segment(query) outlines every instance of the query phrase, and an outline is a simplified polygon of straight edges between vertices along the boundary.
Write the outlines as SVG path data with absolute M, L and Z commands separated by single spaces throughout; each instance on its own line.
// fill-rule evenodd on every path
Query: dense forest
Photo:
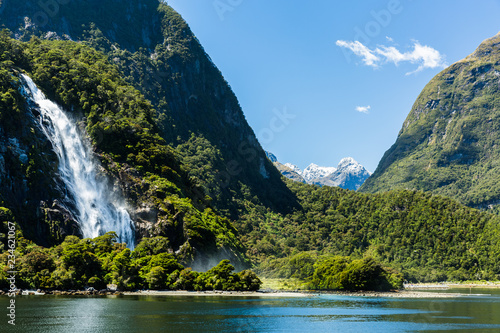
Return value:
M 356 260 L 369 256 L 403 273 L 407 280 L 424 281 L 478 279 L 496 279 L 500 271 L 498 260 L 500 248 L 497 240 L 500 234 L 498 218 L 493 215 L 463 206 L 452 200 L 418 191 L 393 191 L 381 194 L 363 194 L 337 188 L 319 187 L 284 180 L 301 206 L 286 214 L 274 211 L 264 205 L 248 191 L 236 204 L 239 209 L 240 218 L 233 221 L 217 213 L 211 205 L 211 200 L 197 184 L 202 181 L 190 175 L 189 165 L 182 163 L 175 148 L 169 147 L 158 134 L 158 129 L 152 119 L 154 112 L 149 102 L 137 91 L 120 78 L 120 72 L 104 55 L 79 43 L 33 39 L 28 43 L 14 41 L 5 30 L 1 36 L 2 50 L 2 74 L 4 90 L 2 103 L 11 103 L 3 109 L 13 113 L 3 117 L 2 128 L 15 130 L 8 123 L 22 118 L 26 111 L 23 99 L 16 87 L 16 79 L 11 74 L 24 69 L 51 97 L 83 120 L 98 157 L 110 177 L 123 180 L 126 197 L 137 205 L 144 202 L 155 206 L 164 216 L 164 223 L 145 237 L 162 236 L 168 238 L 170 251 L 178 251 L 180 260 L 187 263 L 193 261 L 196 249 L 209 253 L 225 246 L 233 249 L 240 264 L 248 260 L 266 277 L 268 265 L 281 265 L 292 256 L 304 251 L 315 251 L 319 254 L 349 256 Z M 43 163 L 35 159 L 30 163 L 37 163 L 38 168 L 22 168 L 29 183 L 35 185 L 43 172 Z M 22 230 L 31 230 L 15 207 L 6 207 L 11 209 Z M 55 245 L 64 240 L 62 233 L 52 236 Z M 216 170 L 206 168 L 204 177 L 215 177 Z M 199 147 L 203 147 L 203 142 L 196 138 Z M 38 155 L 34 145 L 32 155 Z M 35 238 L 28 231 L 25 236 Z M 58 221 L 45 221 L 51 225 Z
M 45 200 L 50 201 L 50 193 L 43 193 L 44 179 L 54 173 L 53 167 L 42 161 L 46 144 L 33 135 L 38 126 L 29 122 L 30 114 L 19 87 L 20 83 L 14 74 L 19 71 L 26 71 L 50 98 L 65 106 L 76 119 L 82 120 L 94 148 L 95 157 L 100 161 L 108 176 L 119 183 L 124 195 L 136 207 L 150 207 L 157 212 L 158 219 L 153 227 L 138 231 L 141 237 L 168 236 L 172 249 L 181 251 L 183 258 L 193 261 L 197 248 L 200 253 L 215 254 L 218 249 L 225 247 L 233 249 L 235 254 L 239 254 L 242 247 L 235 230 L 228 219 L 217 214 L 211 206 L 209 197 L 205 195 L 197 180 L 189 175 L 178 158 L 178 153 L 160 137 L 152 119 L 154 112 L 149 102 L 136 90 L 123 81 L 115 65 L 109 63 L 105 56 L 89 47 L 73 42 L 51 42 L 39 40 L 35 37 L 28 43 L 22 43 L 10 38 L 8 30 L 0 34 L 0 73 L 1 85 L 7 87 L 2 94 L 2 110 L 1 125 L 6 137 L 16 135 L 25 146 L 30 158 L 27 166 L 17 158 L 6 160 L 7 180 L 13 183 L 26 181 L 28 187 L 24 198 L 18 201 L 8 195 L 13 191 L 5 181 L 1 195 L 2 204 L 12 211 L 25 236 L 43 244 L 53 245 L 64 240 L 64 234 L 73 234 L 63 226 L 64 222 L 53 218 L 50 214 L 43 214 L 40 223 L 46 226 L 48 233 L 35 235 L 33 222 L 37 214 L 37 207 L 29 204 L 33 195 L 45 196 Z
M 421 191 L 403 189 L 374 194 L 302 184 L 286 180 L 265 156 L 231 89 L 180 15 L 163 2 L 144 0 L 145 5 L 132 22 L 116 18 L 122 30 L 112 27 L 105 17 L 95 17 L 95 22 L 88 22 L 74 13 L 72 1 L 44 28 L 59 31 L 69 21 L 65 34 L 50 35 L 34 26 L 19 29 L 13 15 L 4 21 L 18 29 L 14 34 L 5 29 L 0 34 L 0 248 L 1 284 L 8 269 L 7 237 L 10 226 L 15 225 L 20 277 L 23 288 L 100 288 L 109 283 L 117 284 L 123 289 L 152 288 L 202 290 L 209 289 L 252 290 L 261 286 L 258 278 L 245 268 L 253 268 L 261 277 L 298 278 L 314 289 L 391 289 L 400 287 L 402 281 L 493 280 L 500 278 L 500 218 L 488 212 L 467 207 L 452 199 Z M 28 74 L 46 95 L 66 110 L 90 145 L 104 175 L 130 204 L 132 220 L 136 221 L 138 247 L 132 251 L 116 241 L 112 233 L 93 239 L 83 239 L 77 224 L 59 203 L 64 198 L 57 177 L 57 159 L 38 125 L 36 107 L 27 103 L 21 91 L 20 73 Z M 472 133 L 462 127 L 465 138 L 459 148 L 466 152 Z M 463 170 L 466 164 L 448 160 L 449 171 Z M 10 1 L 2 14 L 20 11 L 25 4 L 13 7 Z M 123 17 L 128 9 L 125 2 L 103 1 L 106 6 L 124 6 Z M 138 21 L 145 25 L 142 36 L 131 30 Z M 482 195 L 476 186 L 467 196 L 477 198 Z M 493 177 L 483 187 L 491 187 Z
M 236 224 L 243 242 L 248 248 L 247 255 L 255 261 L 263 263 L 258 268 L 268 277 L 266 266 L 283 266 L 287 269 L 289 258 L 304 251 L 315 251 L 319 253 L 355 257 L 370 256 L 404 273 L 406 280 L 422 281 L 498 279 L 500 271 L 500 219 L 496 215 L 462 206 L 454 200 L 418 191 L 393 191 L 377 194 L 364 194 L 332 187 L 319 187 L 288 181 L 288 185 L 300 199 L 302 209 L 287 215 L 277 214 L 254 205 Z
M 254 291 L 260 289 L 261 281 L 252 271 L 246 270 L 233 274 L 234 268 L 227 259 L 205 272 L 197 272 L 180 264 L 175 255 L 169 252 L 169 240 L 164 237 L 145 238 L 132 252 L 122 243 L 116 243 L 117 235 L 111 232 L 93 239 L 80 239 L 75 236 L 69 236 L 59 245 L 49 249 L 40 247 L 21 237 L 17 237 L 16 262 L 17 275 L 16 286 L 22 289 L 43 289 L 76 290 L 91 287 L 97 290 L 106 289 L 107 284 L 115 284 L 120 290 L 161 289 L 201 291 L 207 290 L 242 291 Z M 9 287 L 6 270 L 1 269 L 0 274 L 0 289 Z M 5 252 L 0 259 L 2 263 L 7 262 L 10 252 Z

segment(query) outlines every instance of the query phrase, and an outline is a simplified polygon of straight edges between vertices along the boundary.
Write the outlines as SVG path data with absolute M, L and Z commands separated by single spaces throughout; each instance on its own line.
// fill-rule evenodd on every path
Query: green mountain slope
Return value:
M 72 215 L 57 203 L 65 194 L 56 177 L 57 163 L 52 148 L 38 126 L 36 110 L 29 107 L 20 92 L 20 82 L 16 77 L 19 72 L 26 72 L 49 97 L 64 106 L 86 130 L 93 145 L 95 154 L 104 168 L 103 172 L 121 189 L 124 196 L 128 199 L 139 239 L 143 237 L 164 236 L 168 238 L 171 251 L 175 251 L 184 262 L 192 262 L 195 258 L 200 264 L 219 254 L 237 259 L 243 249 L 229 220 L 215 213 L 202 189 L 182 165 L 178 155 L 161 137 L 153 117 L 155 113 L 149 101 L 121 78 L 119 70 L 104 55 L 84 45 L 68 41 L 44 41 L 34 38 L 27 44 L 10 39 L 6 30 L 0 36 L 0 84 L 1 89 L 0 110 L 0 139 L 3 143 L 2 172 L 0 179 L 0 193 L 1 205 L 9 209 L 13 216 L 5 209 L 1 222 L 16 220 L 25 237 L 46 245 L 60 243 L 66 235 L 80 234 Z M 3 238 L 7 230 L 2 230 Z
M 70 39 L 83 42 L 108 55 L 110 60 L 116 64 L 127 81 L 141 92 L 151 103 L 156 112 L 154 121 L 160 130 L 160 136 L 181 153 L 181 160 L 191 166 L 190 175 L 201 179 L 204 190 L 212 197 L 214 206 L 236 219 L 242 206 L 237 203 L 246 198 L 254 198 L 264 205 L 274 210 L 285 211 L 297 206 L 295 197 L 283 183 L 280 174 L 267 159 L 252 130 L 247 123 L 236 98 L 231 89 L 180 15 L 163 1 L 153 0 L 124 1 L 118 0 L 77 0 L 50 7 L 53 9 L 42 8 L 37 1 L 4 0 L 0 21 L 21 40 L 28 40 L 33 35 L 46 39 Z
M 396 142 L 384 155 L 376 171 L 359 190 L 366 192 L 376 192 L 394 189 L 417 189 L 427 191 L 457 199 L 464 204 L 475 207 L 485 207 L 498 204 L 500 199 L 500 187 L 498 181 L 500 168 L 500 34 L 483 42 L 473 54 L 447 68 L 431 80 L 421 93 L 404 123 Z
M 182 262 L 191 262 L 197 255 L 204 267 L 212 266 L 224 257 L 244 262 L 244 253 L 256 264 L 270 265 L 302 251 L 317 251 L 323 254 L 350 255 L 354 258 L 370 255 L 383 262 L 406 271 L 408 276 L 419 279 L 434 280 L 444 276 L 459 279 L 500 277 L 499 221 L 497 216 L 462 206 L 453 200 L 415 191 L 394 191 L 383 194 L 364 194 L 333 188 L 321 188 L 286 181 L 266 157 L 245 119 L 234 94 L 181 17 L 168 6 L 155 0 L 119 1 L 76 0 L 59 4 L 46 23 L 34 19 L 41 9 L 37 1 L 4 0 L 0 13 L 1 22 L 11 29 L 17 39 L 12 39 L 4 32 L 0 37 L 0 193 L 0 236 L 6 239 L 6 222 L 16 220 L 24 237 L 43 245 L 59 244 L 67 235 L 78 234 L 78 229 L 69 213 L 56 204 L 62 193 L 55 174 L 57 162 L 50 146 L 36 127 L 36 115 L 28 112 L 14 75 L 21 71 L 28 73 L 48 96 L 70 110 L 90 139 L 96 156 L 101 162 L 104 172 L 121 191 L 132 208 L 132 216 L 141 237 L 165 236 L 169 252 L 174 252 Z M 419 133 L 418 126 L 425 118 L 419 110 L 408 124 L 409 131 L 402 136 L 410 138 L 402 147 L 417 145 L 410 134 Z M 480 77 L 491 77 L 491 70 L 471 70 L 475 81 Z M 428 105 L 428 113 L 445 111 L 440 103 Z M 488 87 L 477 88 L 475 93 L 494 88 L 491 82 Z M 456 81 L 467 75 L 467 71 L 458 71 Z M 449 165 L 462 166 L 451 157 Z M 460 145 L 462 156 L 470 151 Z M 459 101 L 468 99 L 460 94 Z M 442 87 L 436 93 L 442 97 Z
M 415 281 L 432 281 L 478 279 L 498 279 L 500 275 L 500 218 L 496 215 L 464 206 L 451 199 L 417 191 L 392 191 L 375 194 L 365 194 L 333 187 L 318 187 L 288 180 L 288 185 L 298 195 L 302 208 L 291 214 L 283 215 L 267 211 L 259 207 L 255 207 L 237 223 L 243 242 L 247 245 L 249 257 L 260 263 L 259 270 L 262 274 L 277 277 L 290 277 L 295 266 L 306 265 L 308 261 L 303 258 L 303 252 L 311 251 L 316 254 L 351 256 L 358 258 L 370 256 L 403 272 L 406 278 Z

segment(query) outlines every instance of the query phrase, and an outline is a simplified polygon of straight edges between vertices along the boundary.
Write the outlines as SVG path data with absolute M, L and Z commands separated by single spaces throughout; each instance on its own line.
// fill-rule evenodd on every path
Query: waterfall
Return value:
M 109 231 L 116 231 L 120 242 L 126 242 L 128 247 L 133 249 L 135 241 L 135 228 L 126 209 L 123 201 L 115 198 L 107 186 L 107 182 L 99 179 L 96 169 L 96 165 L 89 148 L 85 145 L 78 132 L 76 126 L 59 106 L 45 97 L 32 80 L 22 73 L 24 92 L 27 98 L 40 107 L 40 124 L 43 131 L 52 144 L 54 150 L 57 155 L 59 163 L 59 175 L 66 187 L 67 193 L 67 199 L 71 204 L 73 212 L 79 224 L 84 237 L 93 238 L 104 234 Z

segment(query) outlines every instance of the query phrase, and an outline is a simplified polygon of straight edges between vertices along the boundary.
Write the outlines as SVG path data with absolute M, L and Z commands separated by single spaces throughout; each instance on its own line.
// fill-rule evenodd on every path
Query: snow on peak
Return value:
M 356 174 L 367 173 L 371 176 L 371 172 L 370 172 L 364 168 L 364 167 L 351 157 L 346 157 L 341 160 L 338 165 L 337 168 L 339 171 L 346 172 L 353 174 Z
M 305 180 L 309 182 L 310 181 L 314 179 L 321 178 L 325 177 L 331 174 L 337 170 L 337 168 L 333 167 L 325 167 L 319 166 L 313 163 L 312 163 L 303 171 L 302 175 Z
M 358 162 L 351 157 L 345 157 L 347 158 L 343 158 L 339 163 L 339 167 L 340 165 L 353 164 L 359 164 Z
M 290 163 L 285 163 L 284 165 L 300 175 L 304 174 L 303 173 L 303 171 L 297 166 Z
M 267 152 L 266 153 L 269 159 L 275 163 L 275 165 L 281 165 L 281 168 L 278 168 L 282 174 L 291 179 L 297 181 L 306 182 L 310 184 L 315 184 L 321 186 L 338 186 L 346 189 L 357 190 L 372 173 L 367 170 L 359 163 L 351 157 L 344 158 L 339 162 L 337 167 L 325 167 L 312 163 L 307 168 L 302 171 L 298 166 L 290 163 L 280 164 L 277 160 L 276 156 L 271 153 Z M 261 173 L 266 179 L 267 171 L 261 167 Z

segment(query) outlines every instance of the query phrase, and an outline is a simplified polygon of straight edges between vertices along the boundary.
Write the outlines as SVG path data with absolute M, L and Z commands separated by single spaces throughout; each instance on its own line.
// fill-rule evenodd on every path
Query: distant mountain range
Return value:
M 371 174 L 369 171 L 351 157 L 344 158 L 339 163 L 337 167 L 329 167 L 319 166 L 313 163 L 309 165 L 306 169 L 302 170 L 295 165 L 288 163 L 283 164 L 279 162 L 275 155 L 267 151 L 266 153 L 269 159 L 284 176 L 295 181 L 322 186 L 340 187 L 345 189 L 356 190 L 362 185 Z

